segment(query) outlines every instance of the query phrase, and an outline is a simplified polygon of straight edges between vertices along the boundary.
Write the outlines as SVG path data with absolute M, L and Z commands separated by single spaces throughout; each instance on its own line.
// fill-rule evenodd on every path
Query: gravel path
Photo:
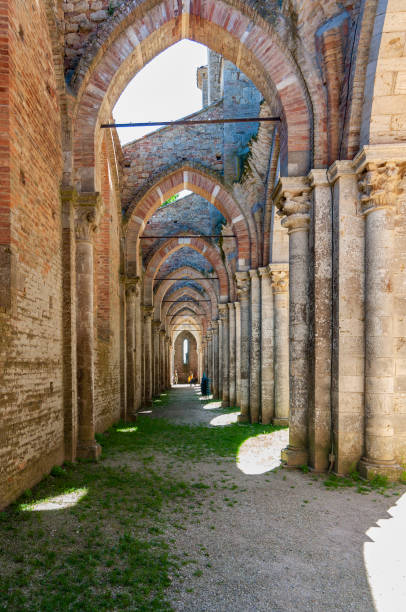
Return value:
M 270 472 L 278 463 L 280 449 L 286 444 L 287 434 L 286 430 L 251 440 L 238 461 L 229 459 L 208 460 L 188 465 L 180 461 L 173 464 L 173 473 L 198 480 L 215 486 L 207 502 L 203 503 L 198 513 L 186 513 L 179 518 L 183 526 L 168 535 L 173 539 L 174 552 L 191 563 L 184 567 L 183 580 L 174 577 L 168 595 L 175 610 L 195 612 L 263 612 L 308 611 L 400 612 L 406 610 L 406 497 L 404 486 L 388 497 L 373 493 L 362 495 L 351 489 L 327 490 L 323 484 L 324 478 L 285 469 Z M 169 405 L 153 409 L 151 417 L 164 417 L 174 422 L 221 426 L 222 411 L 198 398 L 197 390 L 179 385 L 171 391 Z M 227 410 L 225 419 L 236 418 Z M 163 455 L 158 461 L 167 461 Z

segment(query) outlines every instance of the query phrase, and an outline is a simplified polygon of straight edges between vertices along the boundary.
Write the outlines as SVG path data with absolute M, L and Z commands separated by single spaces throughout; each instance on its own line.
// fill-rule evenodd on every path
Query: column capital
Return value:
M 250 277 L 248 272 L 235 272 L 235 278 L 237 286 L 237 294 L 240 301 L 249 300 L 250 284 Z
M 326 169 L 313 169 L 309 172 L 308 177 L 309 183 L 312 188 L 319 187 L 330 187 L 330 183 Z
M 166 337 L 166 333 L 165 329 L 160 329 L 160 335 L 165 338 Z
M 154 308 L 153 306 L 145 306 L 144 304 L 143 308 L 144 318 L 146 321 L 148 318 L 151 319 L 153 314 Z
M 135 277 L 131 278 L 129 277 L 125 277 L 123 281 L 125 284 L 126 291 L 126 295 L 129 297 L 138 297 L 140 294 L 140 286 L 139 288 L 140 281 L 139 277 Z
M 258 269 L 258 273 L 261 278 L 270 278 L 270 271 L 268 267 L 261 267 L 259 268 Z
M 281 177 L 273 193 L 273 199 L 275 204 L 279 210 L 279 215 L 283 217 L 281 224 L 288 229 L 289 234 L 298 231 L 307 231 L 310 223 L 310 192 L 311 190 L 308 177 Z
M 353 176 L 355 173 L 354 165 L 352 161 L 348 160 L 337 160 L 331 165 L 327 171 L 327 176 L 330 183 L 332 186 L 340 178 L 346 176 Z
M 287 293 L 289 289 L 289 269 L 287 265 L 285 268 L 270 268 L 271 280 L 272 288 L 274 294 L 281 293 Z
M 226 303 L 224 304 L 219 304 L 218 308 L 219 310 L 219 316 L 222 321 L 225 320 L 226 320 L 228 312 L 228 304 Z
M 157 331 L 161 330 L 160 329 L 161 323 L 162 322 L 158 320 L 154 320 L 153 322 L 152 320 L 152 328 Z
M 62 203 L 62 204 L 67 203 L 69 203 L 74 206 L 77 204 L 78 198 L 78 193 L 76 189 L 76 188 L 69 186 L 62 186 L 60 189 L 60 195 Z
M 77 241 L 85 241 L 89 242 L 93 240 L 94 234 L 97 230 L 102 216 L 103 210 L 102 200 L 100 194 L 96 192 L 90 192 L 88 193 L 79 193 L 75 202 L 75 235 Z
M 259 278 L 259 274 L 258 269 L 250 269 L 248 272 L 251 280 L 254 280 Z
M 406 164 L 401 164 L 391 161 L 380 163 L 368 162 L 362 166 L 362 173 L 358 175 L 359 185 L 361 194 L 360 199 L 362 214 L 366 215 L 373 211 L 381 209 L 392 209 L 396 207 L 401 191 L 401 181 L 404 175 Z
M 219 325 L 219 321 L 217 320 L 212 320 L 211 324 L 213 329 L 213 331 L 218 331 Z

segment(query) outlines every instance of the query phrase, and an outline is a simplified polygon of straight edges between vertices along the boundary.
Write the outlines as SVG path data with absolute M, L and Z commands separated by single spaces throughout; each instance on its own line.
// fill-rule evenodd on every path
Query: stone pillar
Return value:
M 142 336 L 143 320 L 141 308 L 141 288 L 139 283 L 135 295 L 135 411 L 138 412 L 142 404 L 142 369 L 143 353 Z
M 152 337 L 152 315 L 154 310 L 152 306 L 143 306 L 144 314 L 144 372 L 145 402 L 148 406 L 152 403 L 153 391 L 153 372 Z
M 97 459 L 101 453 L 101 447 L 95 440 L 94 372 L 94 251 L 93 238 L 102 214 L 100 196 L 95 193 L 83 193 L 78 196 L 75 219 L 76 249 L 76 270 L 77 314 L 76 324 L 77 338 L 77 378 L 78 400 L 78 436 L 77 457 Z
M 364 326 L 365 315 L 364 310 L 364 220 L 359 213 L 359 193 L 356 175 L 352 161 L 337 161 L 331 167 L 328 172 L 330 182 L 333 186 L 333 298 L 332 351 L 332 383 L 333 443 L 331 460 L 334 456 L 334 470 L 341 475 L 353 470 L 362 455 L 364 442 L 364 357 L 365 349 Z
M 138 278 L 132 279 L 127 277 L 126 282 L 126 349 L 127 356 L 126 361 L 127 369 L 127 403 L 125 419 L 134 420 L 137 411 L 136 400 L 136 330 L 135 326 L 136 314 L 136 295 L 138 290 Z
M 219 396 L 219 355 L 218 351 L 219 347 L 219 325 L 217 320 L 212 321 L 213 337 L 213 376 L 212 389 L 213 397 L 216 398 Z
M 152 324 L 153 348 L 153 395 L 158 396 L 160 392 L 160 386 L 159 382 L 160 374 L 160 325 L 161 325 L 160 321 L 153 321 Z
M 161 393 L 165 390 L 166 386 L 165 358 L 165 330 L 160 328 L 160 334 L 159 363 L 159 393 Z
M 208 377 L 210 380 L 210 391 L 212 387 L 213 369 L 213 360 L 212 339 L 212 333 L 211 329 L 209 329 L 206 334 L 207 338 L 207 342 L 208 364 Z
M 75 207 L 77 203 L 78 193 L 74 188 L 61 188 L 62 217 L 62 276 L 63 314 L 62 328 L 63 336 L 63 397 L 65 461 L 75 461 L 77 449 L 78 431 L 78 422 L 77 375 L 76 308 L 76 255 L 75 232 Z
M 222 336 L 221 340 L 222 346 L 222 373 L 223 377 L 222 392 L 222 407 L 229 407 L 230 404 L 229 399 L 229 333 L 228 312 L 228 308 L 227 304 L 219 304 L 219 313 L 222 324 Z
M 261 280 L 261 372 L 260 376 L 261 382 L 261 420 L 262 424 L 270 424 L 274 416 L 274 314 L 272 289 L 269 269 L 264 267 L 258 269 Z
M 236 407 L 236 335 L 235 316 L 235 312 L 234 303 L 228 303 L 229 315 L 229 385 L 229 403 L 231 407 Z
M 260 416 L 260 397 L 261 383 L 260 379 L 261 373 L 260 361 L 261 357 L 261 315 L 260 284 L 257 270 L 249 270 L 251 281 L 251 323 L 250 346 L 250 419 L 251 423 L 258 423 Z
M 289 237 L 289 262 L 290 276 L 289 291 L 290 295 L 289 312 L 290 342 L 289 349 L 290 391 L 289 444 L 283 453 L 283 457 L 288 466 L 295 467 L 308 463 L 308 355 L 309 341 L 308 318 L 308 275 L 309 271 L 308 240 L 308 234 L 310 218 L 309 212 L 310 208 L 308 180 L 302 177 L 287 177 L 280 180 L 274 194 L 274 200 L 283 215 L 282 226 L 288 229 Z
M 235 301 L 234 305 L 235 309 L 236 331 L 236 406 L 240 408 L 241 396 L 241 334 L 240 311 L 240 303 Z
M 270 264 L 268 268 L 270 272 L 271 276 L 274 304 L 274 363 L 273 367 L 274 371 L 274 410 L 273 425 L 289 425 L 289 292 L 289 264 Z
M 312 200 L 309 240 L 310 263 L 309 318 L 310 333 L 309 354 L 309 464 L 318 472 L 326 471 L 329 466 L 329 454 L 331 447 L 331 360 L 332 338 L 332 198 L 326 170 L 318 169 L 310 171 L 309 178 L 312 189 Z
M 250 305 L 249 301 L 250 293 L 250 278 L 248 272 L 237 272 L 235 276 L 237 285 L 237 293 L 239 298 L 240 310 L 240 414 L 237 420 L 242 423 L 249 422 L 250 418 L 249 408 L 250 404 L 250 358 L 249 354 L 250 332 Z
M 222 400 L 223 392 L 223 352 L 222 333 L 223 335 L 222 326 L 222 322 L 220 317 L 218 320 L 218 398 Z
M 207 347 L 207 339 L 205 338 L 204 337 L 202 341 L 203 359 L 203 368 L 204 372 L 208 377 L 208 366 Z
M 120 274 L 120 286 L 119 290 L 120 302 L 120 418 L 125 421 L 127 413 L 127 350 L 126 327 L 127 323 L 126 302 L 126 278 L 124 274 Z
M 361 151 L 354 160 L 360 173 L 361 201 L 362 212 L 365 218 L 365 410 L 365 453 L 360 463 L 361 474 L 369 478 L 378 473 L 394 478 L 398 476 L 400 468 L 395 462 L 393 443 L 393 401 L 395 369 L 393 335 L 393 315 L 394 301 L 393 294 L 394 278 L 393 273 L 394 251 L 394 218 L 400 190 L 400 180 L 405 168 L 393 162 L 381 162 L 369 161 L 370 155 L 368 151 Z

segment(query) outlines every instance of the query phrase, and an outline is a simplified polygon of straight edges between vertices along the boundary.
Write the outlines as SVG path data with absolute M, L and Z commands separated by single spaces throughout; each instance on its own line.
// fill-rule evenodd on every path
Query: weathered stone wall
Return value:
M 62 350 L 61 211 L 59 187 L 62 168 L 61 139 L 61 124 L 51 42 L 44 3 L 15 2 L 1 4 L 1 23 L 6 25 L 2 45 L 7 47 L 7 54 L 1 54 L 1 61 L 8 64 L 4 76 L 8 89 L 5 115 L 1 117 L 2 185 L 2 204 L 9 204 L 9 213 L 3 208 L 1 216 L 2 243 L 7 236 L 3 222 L 9 227 L 8 234 L 12 257 L 11 262 L 8 307 L 0 313 L 0 444 L 1 452 L 0 507 L 37 482 L 55 464 L 64 458 L 62 391 Z M 7 12 L 10 20 L 7 29 Z

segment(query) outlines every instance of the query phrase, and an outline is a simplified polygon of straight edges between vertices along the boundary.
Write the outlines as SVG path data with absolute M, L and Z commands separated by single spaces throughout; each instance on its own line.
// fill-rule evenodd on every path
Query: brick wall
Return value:
M 2 470 L 0 481 L 0 507 L 37 481 L 56 463 L 63 460 L 62 359 L 61 211 L 59 187 L 62 169 L 61 129 L 51 44 L 43 2 L 28 3 L 22 0 L 1 4 L 1 20 L 4 29 L 4 5 L 8 7 L 10 21 L 6 39 L 2 35 L 0 44 L 8 46 L 9 79 L 8 86 L 8 121 L 9 139 L 2 140 L 2 162 L 6 158 L 5 194 L 9 185 L 11 247 L 14 257 L 11 280 L 10 309 L 0 314 L 0 366 L 2 374 L 0 392 L 0 459 Z

